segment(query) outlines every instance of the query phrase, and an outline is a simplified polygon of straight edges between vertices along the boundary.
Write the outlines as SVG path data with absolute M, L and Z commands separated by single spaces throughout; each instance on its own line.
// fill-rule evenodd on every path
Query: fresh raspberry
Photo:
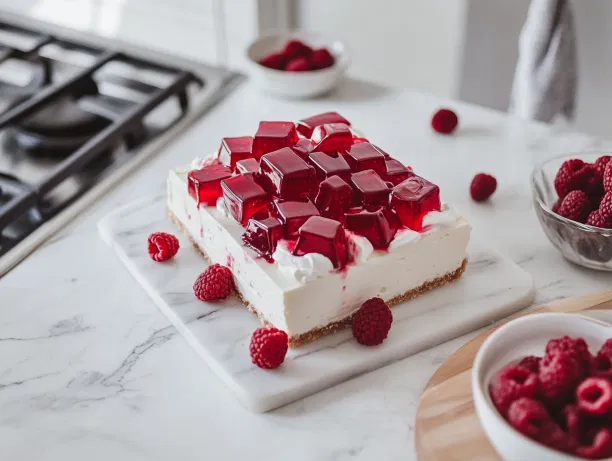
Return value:
M 310 60 L 311 64 L 314 69 L 322 69 L 327 68 L 333 66 L 335 59 L 333 55 L 325 48 L 321 48 L 319 49 L 315 49 L 310 56 Z
M 582 190 L 586 193 L 590 200 L 595 201 L 599 200 L 603 196 L 605 192 L 604 190 L 602 176 L 598 173 L 595 165 L 588 164 L 583 168 L 586 170 L 585 175 L 585 182 Z
M 568 353 L 574 357 L 582 367 L 582 373 L 581 377 L 585 377 L 588 373 L 592 357 L 589 351 L 586 341 L 582 338 L 572 338 L 568 336 L 565 336 L 553 339 L 548 342 L 545 351 L 548 354 L 558 350 Z
M 517 430 L 527 436 L 535 440 L 543 440 L 547 435 L 550 425 L 555 424 L 544 405 L 540 402 L 530 398 L 523 397 L 514 401 L 510 406 L 507 413 L 509 423 Z
M 582 374 L 581 366 L 574 357 L 570 353 L 560 350 L 555 350 L 546 354 L 540 363 L 539 376 L 539 393 L 547 404 L 557 406 L 565 402 L 572 394 L 576 386 L 580 381 Z
M 289 60 L 300 57 L 309 58 L 312 53 L 312 48 L 307 45 L 299 40 L 289 40 L 285 46 L 283 53 Z
M 599 206 L 599 212 L 602 219 L 607 220 L 612 220 L 612 192 L 607 192 L 602 199 Z
M 606 167 L 608 163 L 612 158 L 612 156 L 608 155 L 604 155 L 604 156 L 599 157 L 594 163 L 595 168 L 600 178 L 603 178 L 605 170 Z
M 593 210 L 589 215 L 587 220 L 587 224 L 593 226 L 603 228 L 612 228 L 612 219 L 604 220 L 601 216 L 599 210 Z
M 585 426 L 584 416 L 579 410 L 577 406 L 573 404 L 567 404 L 562 410 L 563 426 L 570 437 L 577 442 L 581 440 Z
M 538 379 L 537 375 L 526 368 L 519 366 L 515 366 L 509 365 L 498 372 L 491 384 L 489 389 L 491 398 L 496 407 L 501 414 L 505 416 L 512 402 L 520 398 L 532 398 L 536 393 L 538 385 Z
M 565 432 L 555 423 L 545 426 L 546 429 L 542 439 L 540 442 L 545 445 L 556 450 L 568 453 L 574 453 L 577 444 L 576 440 L 571 437 Z
M 477 202 L 481 202 L 487 200 L 495 191 L 497 186 L 497 182 L 494 176 L 484 173 L 480 173 L 475 175 L 471 183 L 470 188 L 470 193 L 473 200 Z
M 526 356 L 519 362 L 518 366 L 526 368 L 532 372 L 537 374 L 539 370 L 539 366 L 541 359 L 540 357 L 532 356 Z
M 171 259 L 178 251 L 180 246 L 177 238 L 173 235 L 162 232 L 157 232 L 152 234 L 148 238 L 148 253 L 151 258 L 152 259 L 157 262 L 162 262 Z
M 586 220 L 591 210 L 591 207 L 589 199 L 586 193 L 580 190 L 575 190 L 568 193 L 563 199 L 557 213 L 561 216 L 571 220 L 584 223 Z
M 576 454 L 582 458 L 591 459 L 603 459 L 612 456 L 612 431 L 605 427 L 598 430 L 594 436 L 590 445 L 580 446 L 576 449 Z
M 601 416 L 610 414 L 612 411 L 612 383 L 603 378 L 591 377 L 583 381 L 576 389 L 576 399 L 579 409 L 585 413 L 594 416 Z
M 215 264 L 208 267 L 204 272 L 199 275 L 194 284 L 193 288 L 195 295 L 199 300 L 208 302 L 215 301 L 227 298 L 230 294 L 234 285 L 232 273 L 229 268 L 219 264 Z
M 456 128 L 458 124 L 458 118 L 455 112 L 449 109 L 443 108 L 435 112 L 433 116 L 431 121 L 431 125 L 434 131 L 441 134 L 451 134 Z
M 278 70 L 283 70 L 287 62 L 287 58 L 284 54 L 280 53 L 272 53 L 259 60 L 259 64 L 260 64 L 266 67 Z
M 564 162 L 557 173 L 554 182 L 554 187 L 560 199 L 562 199 L 570 192 L 574 190 L 579 190 L 584 186 L 585 182 L 592 173 L 590 169 L 584 167 L 588 164 L 579 159 L 571 159 Z
M 556 203 L 552 206 L 552 210 L 553 212 L 558 214 L 558 211 L 561 205 L 562 200 L 560 199 L 555 202 Z
M 379 296 L 365 301 L 355 315 L 352 321 L 352 331 L 353 335 L 359 343 L 368 346 L 380 345 L 386 338 L 391 327 L 393 319 L 392 312 L 386 303 Z
M 607 192 L 612 192 L 612 162 L 608 162 L 604 170 L 603 176 L 602 177 L 604 190 Z
M 603 354 L 612 357 L 612 338 L 607 340 L 606 340 L 604 344 L 603 344 L 598 352 L 598 354 Z
M 298 57 L 293 59 L 286 65 L 285 70 L 291 72 L 299 72 L 310 71 L 311 67 L 309 62 L 307 58 L 302 57 Z
M 611 357 L 605 353 L 599 352 L 593 359 L 591 366 L 590 375 L 596 377 L 604 378 L 612 380 L 612 364 Z
M 273 369 L 279 367 L 284 361 L 288 348 L 288 335 L 283 331 L 273 327 L 263 327 L 257 329 L 252 335 L 249 349 L 252 361 L 257 366 L 264 369 Z

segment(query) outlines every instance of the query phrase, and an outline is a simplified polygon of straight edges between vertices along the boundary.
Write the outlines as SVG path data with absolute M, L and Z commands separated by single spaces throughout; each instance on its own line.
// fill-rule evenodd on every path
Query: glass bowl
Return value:
M 563 162 L 572 158 L 578 158 L 586 162 L 592 163 L 599 157 L 610 153 L 592 151 L 575 154 L 562 155 L 548 160 L 535 167 L 532 173 L 531 180 L 532 193 L 536 214 L 545 233 L 549 240 L 562 254 L 566 259 L 581 266 L 597 270 L 612 271 L 612 229 L 606 229 L 579 223 L 565 218 L 553 212 L 552 208 L 558 199 L 554 186 L 554 180 L 557 172 Z

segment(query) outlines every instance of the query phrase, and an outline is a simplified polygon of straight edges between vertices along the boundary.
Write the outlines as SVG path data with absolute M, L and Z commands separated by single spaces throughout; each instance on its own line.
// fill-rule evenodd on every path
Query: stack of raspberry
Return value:
M 612 339 L 607 340 L 596 356 L 592 356 L 584 339 L 565 336 L 548 342 L 544 357 L 529 356 L 524 358 L 517 364 L 508 365 L 498 372 L 490 386 L 490 396 L 499 413 L 517 430 L 531 439 L 551 448 L 587 459 L 602 459 L 612 456 Z
M 591 164 L 578 159 L 571 159 L 564 162 L 557 173 L 554 184 L 559 200 L 553 208 L 553 211 L 564 217 L 581 223 L 603 228 L 612 228 L 612 167 L 611 156 L 602 156 Z
M 327 48 L 322 48 L 314 49 L 299 40 L 289 40 L 282 50 L 271 53 L 260 59 L 259 64 L 272 69 L 281 70 L 292 72 L 300 72 L 323 69 L 333 66 L 336 60 Z

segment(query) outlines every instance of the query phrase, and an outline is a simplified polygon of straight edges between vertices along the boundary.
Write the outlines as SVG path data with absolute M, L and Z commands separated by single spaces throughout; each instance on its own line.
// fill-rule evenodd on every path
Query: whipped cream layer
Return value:
M 420 233 L 407 229 L 400 229 L 388 251 L 375 251 L 365 237 L 349 233 L 349 246 L 356 260 L 341 271 L 333 271 L 329 260 L 323 255 L 294 256 L 281 243 L 274 255 L 277 262 L 270 264 L 242 243 L 243 227 L 224 212 L 223 206 L 199 207 L 187 191 L 187 173 L 190 167 L 169 172 L 167 203 L 169 209 L 187 230 L 194 241 L 214 263 L 230 265 L 238 288 L 244 299 L 252 305 L 264 319 L 293 336 L 298 335 L 343 319 L 355 312 L 365 300 L 377 296 L 389 300 L 458 269 L 467 255 L 466 249 L 471 229 L 469 223 L 452 208 L 445 205 L 442 211 L 429 213 L 424 220 L 424 232 Z

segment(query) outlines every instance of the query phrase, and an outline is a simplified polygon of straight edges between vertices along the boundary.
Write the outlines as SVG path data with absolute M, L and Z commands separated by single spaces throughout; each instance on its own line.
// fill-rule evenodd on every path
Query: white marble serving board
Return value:
M 532 277 L 504 256 L 475 242 L 470 244 L 467 270 L 462 279 L 393 308 L 394 322 L 388 338 L 380 347 L 361 347 L 352 337 L 350 330 L 343 331 L 290 351 L 282 367 L 271 371 L 261 370 L 251 363 L 248 349 L 251 333 L 260 325 L 255 316 L 248 312 L 236 297 L 214 304 L 199 302 L 192 293 L 194 279 L 207 267 L 203 257 L 166 217 L 164 196 L 131 203 L 113 212 L 99 222 L 101 236 L 117 253 L 120 259 L 176 328 L 248 410 L 259 412 L 268 411 L 444 342 L 509 315 L 531 304 L 534 297 Z M 147 236 L 156 231 L 171 232 L 179 237 L 181 248 L 175 259 L 165 263 L 154 263 L 146 252 Z

